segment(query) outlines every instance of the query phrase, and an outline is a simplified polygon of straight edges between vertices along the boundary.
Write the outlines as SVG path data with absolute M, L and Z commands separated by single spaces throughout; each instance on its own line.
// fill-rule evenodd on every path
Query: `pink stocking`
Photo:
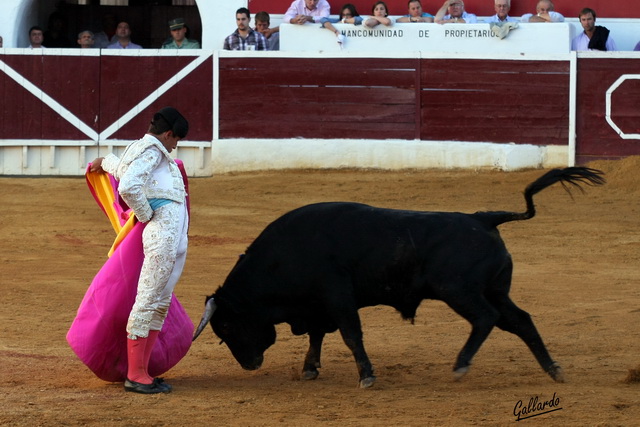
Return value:
M 147 338 L 147 342 L 145 347 L 144 358 L 145 373 L 151 378 L 148 373 L 148 369 L 149 363 L 153 348 L 158 337 L 160 330 L 150 330 Z
M 151 384 L 154 380 L 147 374 L 147 367 L 145 363 L 145 351 L 148 338 L 136 337 L 138 338 L 134 340 L 127 338 L 128 369 L 127 378 L 131 381 L 146 384 Z

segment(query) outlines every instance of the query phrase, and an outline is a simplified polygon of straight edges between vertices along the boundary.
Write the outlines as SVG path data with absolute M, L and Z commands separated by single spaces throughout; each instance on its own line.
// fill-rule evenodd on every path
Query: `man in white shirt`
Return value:
M 617 50 L 614 40 L 610 36 L 610 31 L 605 27 L 595 25 L 596 17 L 596 12 L 592 9 L 588 8 L 584 8 L 579 15 L 580 22 L 584 30 L 583 32 L 572 40 L 572 50 L 577 51 L 597 50 L 604 51 L 613 51 Z
M 301 25 L 307 23 L 319 23 L 320 19 L 324 17 L 329 17 L 330 11 L 330 6 L 327 0 L 294 0 L 285 14 L 282 22 L 285 23 L 297 24 Z
M 536 6 L 536 15 L 531 14 L 531 13 L 523 15 L 520 22 L 540 23 L 553 22 L 564 22 L 564 16 L 554 11 L 554 6 L 551 0 L 540 0 Z
M 116 33 L 117 41 L 106 48 L 111 49 L 142 49 L 141 46 L 131 42 L 131 30 L 129 24 L 126 22 L 120 22 L 116 29 Z
M 510 10 L 511 0 L 494 0 L 494 9 L 496 12 L 496 14 L 484 20 L 485 23 L 492 23 L 513 22 L 517 22 L 518 20 L 509 16 L 508 14 Z

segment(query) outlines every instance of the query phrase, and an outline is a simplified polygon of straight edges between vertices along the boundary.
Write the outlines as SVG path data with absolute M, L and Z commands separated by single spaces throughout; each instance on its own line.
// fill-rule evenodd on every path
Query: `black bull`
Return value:
M 556 381 L 563 382 L 562 369 L 550 356 L 529 314 L 516 306 L 509 297 L 512 274 L 512 260 L 496 227 L 506 222 L 530 219 L 536 214 L 532 195 L 559 181 L 566 189 L 584 184 L 599 185 L 605 183 L 600 170 L 574 167 L 551 170 L 529 185 L 524 193 L 527 208 L 525 212 L 478 212 L 474 214 L 383 209 L 356 203 L 319 203 L 295 209 L 271 223 L 240 257 L 224 283 L 215 293 L 207 298 L 205 312 L 194 337 L 210 322 L 215 333 L 224 341 L 243 368 L 251 370 L 259 368 L 263 361 L 263 354 L 276 340 L 275 324 L 287 322 L 295 335 L 308 334 L 310 343 L 303 367 L 303 378 L 314 379 L 318 376 L 322 342 L 325 334 L 339 329 L 345 343 L 353 353 L 358 368 L 361 387 L 370 387 L 375 381 L 372 366 L 363 346 L 363 334 L 357 309 L 382 304 L 394 307 L 404 318 L 413 320 L 422 299 L 442 300 L 472 325 L 472 330 L 454 365 L 454 374 L 457 379 L 467 373 L 473 357 L 495 326 L 519 336 L 530 349 L 543 369 Z

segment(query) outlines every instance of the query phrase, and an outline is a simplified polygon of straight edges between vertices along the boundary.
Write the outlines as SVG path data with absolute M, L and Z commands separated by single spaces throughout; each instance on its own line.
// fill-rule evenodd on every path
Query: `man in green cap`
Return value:
M 201 49 L 199 42 L 197 41 L 186 38 L 187 29 L 183 18 L 177 18 L 170 21 L 169 22 L 172 40 L 165 42 L 162 46 L 163 49 Z

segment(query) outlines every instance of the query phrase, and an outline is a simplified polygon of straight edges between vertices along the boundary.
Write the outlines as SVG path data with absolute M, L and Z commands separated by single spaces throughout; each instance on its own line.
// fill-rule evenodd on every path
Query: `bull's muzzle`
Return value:
M 241 363 L 242 368 L 246 370 L 256 370 L 260 368 L 263 362 L 264 358 L 262 355 L 257 357 L 254 360 L 249 363 Z

